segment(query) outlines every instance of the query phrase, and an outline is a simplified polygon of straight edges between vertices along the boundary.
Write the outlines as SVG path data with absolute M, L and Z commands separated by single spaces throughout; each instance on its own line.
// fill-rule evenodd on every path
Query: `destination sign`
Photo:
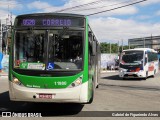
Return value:
M 71 19 L 42 19 L 41 22 L 42 27 L 43 26 L 71 26 L 72 24 L 72 23 Z M 36 22 L 40 22 L 41 21 L 36 21 L 35 19 L 23 19 L 22 26 L 35 26 L 36 24 Z
M 17 28 L 18 26 L 25 27 L 66 27 L 64 26 L 69 27 L 84 27 L 85 23 L 83 16 L 82 18 L 76 17 L 63 17 L 57 16 L 59 17 L 53 16 L 45 16 L 47 17 L 41 16 L 26 16 L 24 17 L 20 17 L 16 18 L 15 25 Z

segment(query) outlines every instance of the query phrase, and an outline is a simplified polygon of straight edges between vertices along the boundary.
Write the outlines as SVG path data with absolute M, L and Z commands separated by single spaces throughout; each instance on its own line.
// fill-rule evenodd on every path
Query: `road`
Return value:
M 36 112 L 43 113 L 43 117 L 63 116 L 84 117 L 86 116 L 91 117 L 100 116 L 98 117 L 103 117 L 107 116 L 108 113 L 110 115 L 115 111 L 160 111 L 160 76 L 159 72 L 154 78 L 151 77 L 146 80 L 136 79 L 131 79 L 123 80 L 118 77 L 118 72 L 105 72 L 101 74 L 101 77 L 99 87 L 95 92 L 95 96 L 94 100 L 92 104 L 75 104 L 53 103 L 36 103 L 16 102 L 12 102 L 9 100 L 8 85 L 7 77 L 0 77 L 0 111 L 0 115 L 2 114 L 1 112 L 7 111 L 16 112 Z

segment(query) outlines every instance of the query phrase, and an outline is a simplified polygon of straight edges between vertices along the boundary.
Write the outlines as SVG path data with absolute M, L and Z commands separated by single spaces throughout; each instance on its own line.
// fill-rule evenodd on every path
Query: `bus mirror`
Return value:
M 90 31 L 88 34 L 89 42 L 89 43 L 92 47 L 92 33 Z
M 92 32 L 89 31 L 88 36 L 91 37 L 92 37 Z
M 92 56 L 95 56 L 96 54 L 96 41 L 92 41 Z

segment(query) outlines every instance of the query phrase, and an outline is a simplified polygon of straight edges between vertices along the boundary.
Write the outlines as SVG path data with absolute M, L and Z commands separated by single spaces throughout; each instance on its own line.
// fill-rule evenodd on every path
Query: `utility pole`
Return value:
M 144 46 L 145 49 L 145 38 L 143 38 Z
M 122 52 L 123 50 L 123 38 L 122 40 Z
M 110 44 L 110 55 L 111 53 L 111 42 Z
M 9 14 L 11 14 L 10 17 L 10 24 L 12 28 L 12 12 Z
M 119 54 L 119 39 L 118 41 L 118 42 L 117 46 L 118 44 L 117 48 L 118 46 L 118 50 L 117 50 Z

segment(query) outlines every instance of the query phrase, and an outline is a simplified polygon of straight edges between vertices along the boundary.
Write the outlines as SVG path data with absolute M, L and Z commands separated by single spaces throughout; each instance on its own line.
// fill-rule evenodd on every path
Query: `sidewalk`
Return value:
M 3 71 L 1 72 L 0 73 L 0 77 L 4 76 L 8 76 L 8 73 Z

